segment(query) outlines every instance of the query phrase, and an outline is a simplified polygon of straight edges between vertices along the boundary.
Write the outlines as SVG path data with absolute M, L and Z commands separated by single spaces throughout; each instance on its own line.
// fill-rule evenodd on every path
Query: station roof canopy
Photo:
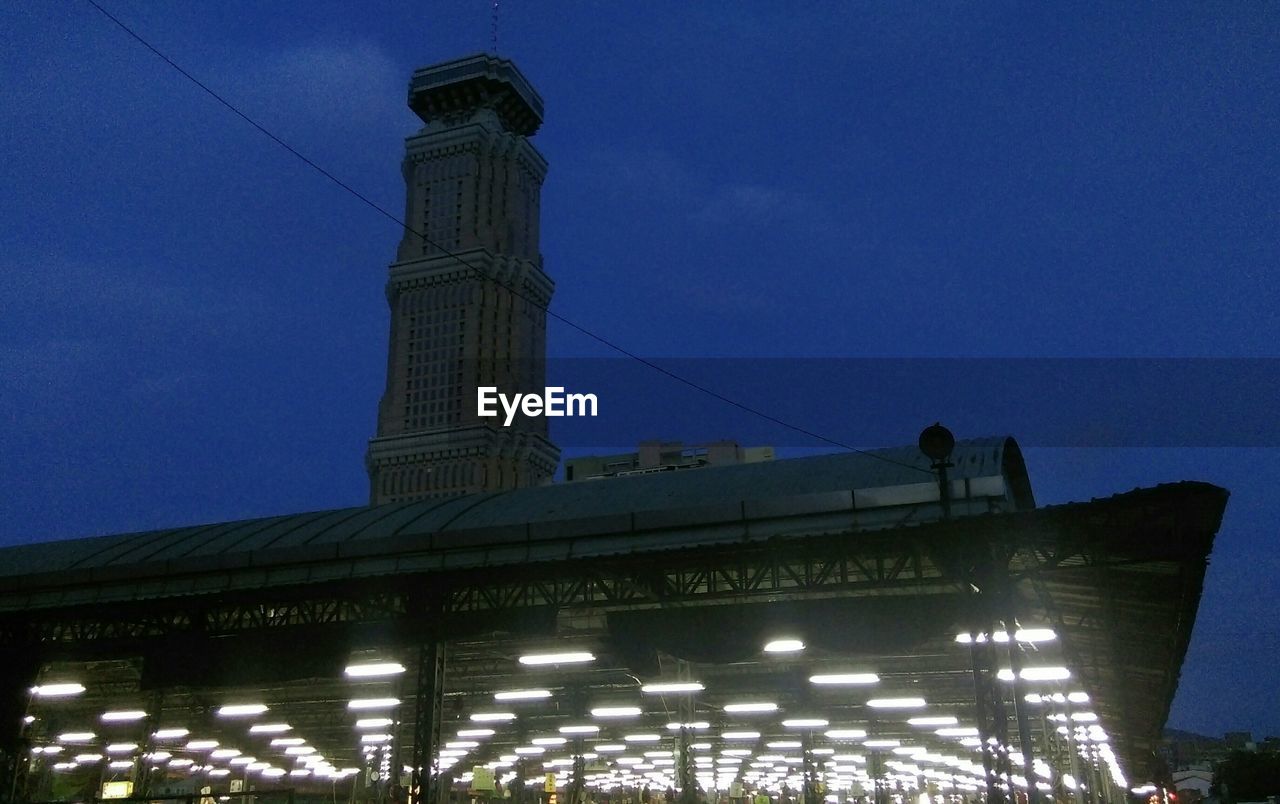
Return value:
M 953 456 L 950 518 L 943 518 L 938 483 L 915 448 L 775 461 L 38 545 L 0 550 L 0 639 L 41 649 L 39 683 L 75 682 L 87 689 L 69 698 L 34 699 L 34 733 L 43 745 L 60 745 L 56 731 L 92 731 L 105 748 L 104 711 L 147 710 L 150 728 L 177 726 L 281 765 L 293 759 L 248 728 L 281 721 L 339 768 L 383 756 L 380 742 L 363 742 L 355 721 L 389 719 L 381 730 L 406 758 L 417 713 L 416 682 L 425 644 L 443 637 L 447 645 L 444 728 L 458 770 L 520 756 L 562 773 L 567 741 L 586 739 L 599 780 L 647 763 L 650 773 L 670 772 L 671 723 L 695 722 L 707 769 L 788 765 L 801 734 L 822 750 L 834 775 L 864 773 L 868 754 L 941 772 L 974 774 L 975 664 L 1011 703 L 1010 643 L 1025 667 L 1020 685 L 1037 758 L 1063 756 L 1063 729 L 1080 731 L 1091 750 L 1110 752 L 1133 783 L 1147 780 L 1194 622 L 1207 560 L 1226 503 L 1225 490 L 1197 482 L 1163 485 L 1093 501 L 1036 508 L 1020 451 L 1011 438 L 960 441 Z M 218 717 L 218 705 L 256 702 L 269 708 L 254 719 Z M 348 666 L 396 664 L 406 672 L 353 678 Z M 700 683 L 694 696 L 645 691 L 646 684 Z M 534 654 L 589 653 L 590 661 L 520 661 Z M 396 700 L 381 711 L 352 710 L 351 700 Z M 498 695 L 520 689 L 547 693 L 524 701 Z M 779 639 L 795 640 L 791 650 L 764 650 Z

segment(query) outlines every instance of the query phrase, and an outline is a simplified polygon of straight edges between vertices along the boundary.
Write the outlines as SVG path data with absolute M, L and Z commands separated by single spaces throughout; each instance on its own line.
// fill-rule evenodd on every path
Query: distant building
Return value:
M 599 456 L 586 456 L 565 460 L 565 480 L 569 482 L 600 479 L 715 466 L 772 461 L 775 456 L 774 447 L 743 447 L 732 441 L 720 441 L 699 445 L 685 445 L 681 442 L 648 441 L 640 443 L 638 452 Z
M 1208 769 L 1176 770 L 1172 775 L 1174 786 L 1181 804 L 1193 804 L 1208 797 L 1213 780 L 1213 771 Z

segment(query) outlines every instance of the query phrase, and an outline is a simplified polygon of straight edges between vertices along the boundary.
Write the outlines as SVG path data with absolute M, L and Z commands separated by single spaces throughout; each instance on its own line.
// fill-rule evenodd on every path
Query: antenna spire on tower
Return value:
M 492 5 L 491 32 L 491 46 L 493 55 L 497 55 L 498 51 L 498 35 L 499 13 L 499 0 L 493 0 Z

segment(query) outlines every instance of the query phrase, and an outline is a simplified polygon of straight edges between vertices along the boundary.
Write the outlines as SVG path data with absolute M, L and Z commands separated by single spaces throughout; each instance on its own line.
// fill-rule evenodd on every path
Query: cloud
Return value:
M 781 188 L 750 184 L 731 184 L 719 187 L 693 215 L 693 219 L 701 223 L 718 224 L 780 225 L 802 229 L 821 229 L 827 227 L 830 217 L 824 207 L 814 199 L 802 193 Z
M 654 149 L 599 151 L 585 161 L 579 176 L 570 178 L 592 182 L 612 194 L 635 198 L 654 209 L 665 208 L 700 226 L 779 226 L 802 230 L 827 228 L 833 217 L 818 199 L 797 190 L 758 183 L 726 183 L 709 180 L 666 151 Z
M 352 43 L 315 42 L 286 48 L 276 52 L 257 51 L 238 54 L 215 69 L 218 84 L 232 100 L 269 117 L 275 125 L 319 125 L 325 129 L 400 130 L 405 111 L 406 73 L 382 49 L 373 43 L 357 41 Z

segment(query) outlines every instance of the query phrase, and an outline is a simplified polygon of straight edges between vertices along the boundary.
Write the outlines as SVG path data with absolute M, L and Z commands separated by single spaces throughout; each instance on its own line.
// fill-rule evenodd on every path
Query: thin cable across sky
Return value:
M 730 397 L 662 366 L 629 350 L 613 340 L 550 310 L 548 306 L 531 299 L 515 288 L 488 274 L 484 270 L 434 241 L 305 155 L 241 110 L 233 103 L 193 75 L 95 0 L 85 1 L 133 39 L 221 105 L 309 167 L 376 212 L 481 277 L 503 288 L 518 298 L 542 310 L 550 317 L 615 352 L 692 389 L 756 417 L 827 444 L 888 463 L 908 468 L 933 476 L 929 470 L 849 445 L 774 416 L 764 411 Z

